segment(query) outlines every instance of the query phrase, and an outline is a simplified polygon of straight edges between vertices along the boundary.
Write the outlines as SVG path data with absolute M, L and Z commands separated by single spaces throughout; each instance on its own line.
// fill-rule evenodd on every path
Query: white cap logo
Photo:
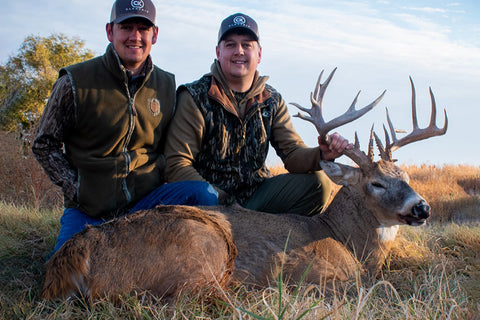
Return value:
M 235 16 L 233 20 L 234 24 L 239 25 L 245 25 L 246 21 L 246 19 L 242 16 Z
M 131 5 L 133 8 L 140 9 L 144 7 L 144 3 L 143 0 L 131 0 Z

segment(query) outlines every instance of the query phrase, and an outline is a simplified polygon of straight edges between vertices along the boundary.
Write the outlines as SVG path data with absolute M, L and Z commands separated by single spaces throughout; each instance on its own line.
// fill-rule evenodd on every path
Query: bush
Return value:
M 62 205 L 63 197 L 60 188 L 53 184 L 33 156 L 31 150 L 24 150 L 22 142 L 12 133 L 6 133 L 0 130 L 0 145 L 2 145 L 2 151 L 0 154 L 0 201 L 33 207 L 37 210 L 41 208 L 56 208 Z

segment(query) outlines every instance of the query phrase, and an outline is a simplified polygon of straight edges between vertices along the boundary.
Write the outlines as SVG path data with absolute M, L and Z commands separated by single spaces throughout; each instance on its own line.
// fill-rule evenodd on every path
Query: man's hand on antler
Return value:
M 336 132 L 328 136 L 331 143 L 326 143 L 322 141 L 321 137 L 318 137 L 318 141 L 320 150 L 321 150 L 322 160 L 332 161 L 342 155 L 344 150 L 346 149 L 348 150 L 353 148 L 353 145 L 346 139 Z

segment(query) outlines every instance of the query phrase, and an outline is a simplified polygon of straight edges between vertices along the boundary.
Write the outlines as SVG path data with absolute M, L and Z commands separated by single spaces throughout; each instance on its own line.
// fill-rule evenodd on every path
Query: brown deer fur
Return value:
M 270 285 L 278 278 L 282 267 L 284 279 L 294 284 L 299 283 L 307 268 L 311 268 L 306 275 L 307 282 L 320 284 L 334 280 L 346 281 L 359 275 L 366 279 L 374 278 L 384 262 L 394 240 L 399 224 L 406 224 L 399 219 L 409 219 L 411 225 L 421 225 L 425 218 L 415 218 L 412 213 L 413 207 L 425 201 L 408 185 L 408 175 L 391 162 L 380 161 L 371 171 L 363 171 L 357 168 L 331 162 L 322 162 L 323 169 L 332 180 L 343 186 L 323 214 L 311 217 L 289 214 L 271 214 L 253 211 L 237 207 L 218 208 L 226 217 L 231 226 L 234 243 L 238 249 L 233 276 L 233 280 L 261 286 Z M 372 187 L 372 184 L 382 184 L 383 188 Z
M 122 294 L 145 291 L 159 297 L 169 298 L 176 297 L 182 293 L 210 292 L 215 293 L 216 288 L 224 287 L 229 281 L 236 249 L 232 241 L 229 223 L 220 214 L 213 212 L 205 212 L 192 207 L 170 207 L 166 206 L 136 213 L 96 226 L 91 226 L 68 241 L 50 258 L 46 265 L 46 275 L 42 296 L 47 299 L 80 295 L 89 298 L 113 297 Z

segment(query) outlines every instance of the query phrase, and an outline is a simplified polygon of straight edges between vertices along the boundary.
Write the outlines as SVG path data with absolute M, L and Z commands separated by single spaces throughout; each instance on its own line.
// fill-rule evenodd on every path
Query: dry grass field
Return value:
M 432 207 L 432 216 L 425 227 L 401 227 L 395 245 L 375 285 L 367 287 L 359 282 L 353 282 L 345 289 L 326 294 L 322 287 L 302 284 L 295 288 L 285 288 L 281 282 L 269 288 L 254 290 L 241 286 L 228 288 L 221 299 L 212 300 L 201 296 L 186 297 L 174 305 L 166 305 L 152 297 L 126 296 L 118 303 L 99 301 L 89 304 L 83 301 L 64 301 L 46 302 L 41 300 L 40 291 L 43 284 L 44 262 L 54 244 L 61 212 L 61 195 L 58 188 L 54 187 L 28 152 L 24 154 L 14 137 L 0 132 L 0 144 L 2 148 L 0 155 L 0 319 L 7 319 L 379 319 L 480 319 L 480 167 L 464 166 L 405 166 L 411 178 L 411 185 L 428 200 Z M 272 171 L 281 172 L 276 166 Z

